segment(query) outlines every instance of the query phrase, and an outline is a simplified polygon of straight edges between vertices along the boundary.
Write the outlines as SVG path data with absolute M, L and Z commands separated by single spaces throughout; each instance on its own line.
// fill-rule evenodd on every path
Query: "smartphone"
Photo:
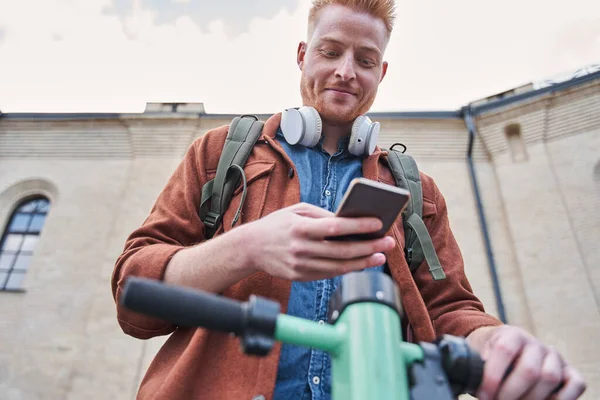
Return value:
M 366 234 L 348 235 L 329 237 L 326 240 L 369 240 L 382 237 L 388 232 L 392 225 L 406 207 L 410 198 L 410 193 L 408 190 L 399 188 L 395 186 L 363 178 L 355 178 L 351 182 L 336 212 L 336 216 L 353 218 L 358 217 L 374 217 L 378 218 L 382 221 L 383 225 L 379 231 Z

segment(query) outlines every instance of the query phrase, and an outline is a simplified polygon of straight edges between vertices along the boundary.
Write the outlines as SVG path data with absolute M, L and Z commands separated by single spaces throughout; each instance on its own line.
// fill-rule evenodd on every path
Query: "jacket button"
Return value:
M 265 400 L 265 396 L 261 395 L 257 395 L 253 397 L 252 400 Z
M 288 172 L 288 175 L 290 179 L 294 177 L 294 169 L 292 168 L 290 168 Z

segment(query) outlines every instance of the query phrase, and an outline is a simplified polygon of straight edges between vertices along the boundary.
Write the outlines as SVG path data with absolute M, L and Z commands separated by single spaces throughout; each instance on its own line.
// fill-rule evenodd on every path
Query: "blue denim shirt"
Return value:
M 279 129 L 277 138 L 295 165 L 300 185 L 300 197 L 301 201 L 335 212 L 353 178 L 362 177 L 362 159 L 351 154 L 347 151 L 348 137 L 340 140 L 337 153 L 331 155 L 322 148 L 322 140 L 312 149 L 300 145 L 290 146 Z M 331 361 L 328 353 L 315 349 L 310 349 L 294 345 L 283 344 L 279 364 L 274 399 L 327 400 L 331 399 Z M 307 319 L 326 323 L 329 299 L 339 284 L 340 276 L 330 279 L 307 282 L 292 282 L 287 314 Z M 373 268 L 383 272 L 383 266 Z

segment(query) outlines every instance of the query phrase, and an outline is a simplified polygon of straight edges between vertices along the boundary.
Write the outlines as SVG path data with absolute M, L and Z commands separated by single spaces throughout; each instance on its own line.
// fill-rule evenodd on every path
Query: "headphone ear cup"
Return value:
M 281 130 L 287 142 L 292 145 L 295 145 L 302 141 L 302 140 L 305 135 L 305 124 L 304 119 L 300 112 L 296 108 L 291 108 L 283 111 L 280 124 Z
M 322 132 L 322 121 L 316 109 L 312 107 L 303 106 L 299 110 L 303 118 L 304 122 L 304 134 L 300 143 L 302 145 L 306 147 L 313 147 L 317 145 L 321 138 Z
M 365 116 L 357 117 L 352 126 L 350 139 L 348 146 L 348 151 L 352 154 L 356 156 L 361 156 L 364 154 L 365 144 L 365 133 L 368 133 L 368 125 L 371 125 L 365 120 L 369 119 Z
M 367 156 L 370 156 L 374 151 L 377 144 L 380 130 L 380 122 L 375 122 L 370 125 L 368 136 L 365 145 L 365 152 Z
M 365 115 L 357 117 L 353 124 L 348 149 L 350 153 L 356 156 L 370 156 L 374 151 L 377 143 L 380 127 L 379 122 L 373 122 Z

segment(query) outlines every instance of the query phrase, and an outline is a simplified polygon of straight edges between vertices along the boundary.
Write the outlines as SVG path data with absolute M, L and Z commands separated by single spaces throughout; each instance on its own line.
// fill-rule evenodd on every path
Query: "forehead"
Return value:
M 313 30 L 310 40 L 312 42 L 319 42 L 320 39 L 327 38 L 331 38 L 344 43 L 360 46 L 376 47 L 383 54 L 388 40 L 386 27 L 382 19 L 373 16 L 363 12 L 359 12 L 337 4 L 333 4 L 326 6 L 319 10 L 314 21 Z

